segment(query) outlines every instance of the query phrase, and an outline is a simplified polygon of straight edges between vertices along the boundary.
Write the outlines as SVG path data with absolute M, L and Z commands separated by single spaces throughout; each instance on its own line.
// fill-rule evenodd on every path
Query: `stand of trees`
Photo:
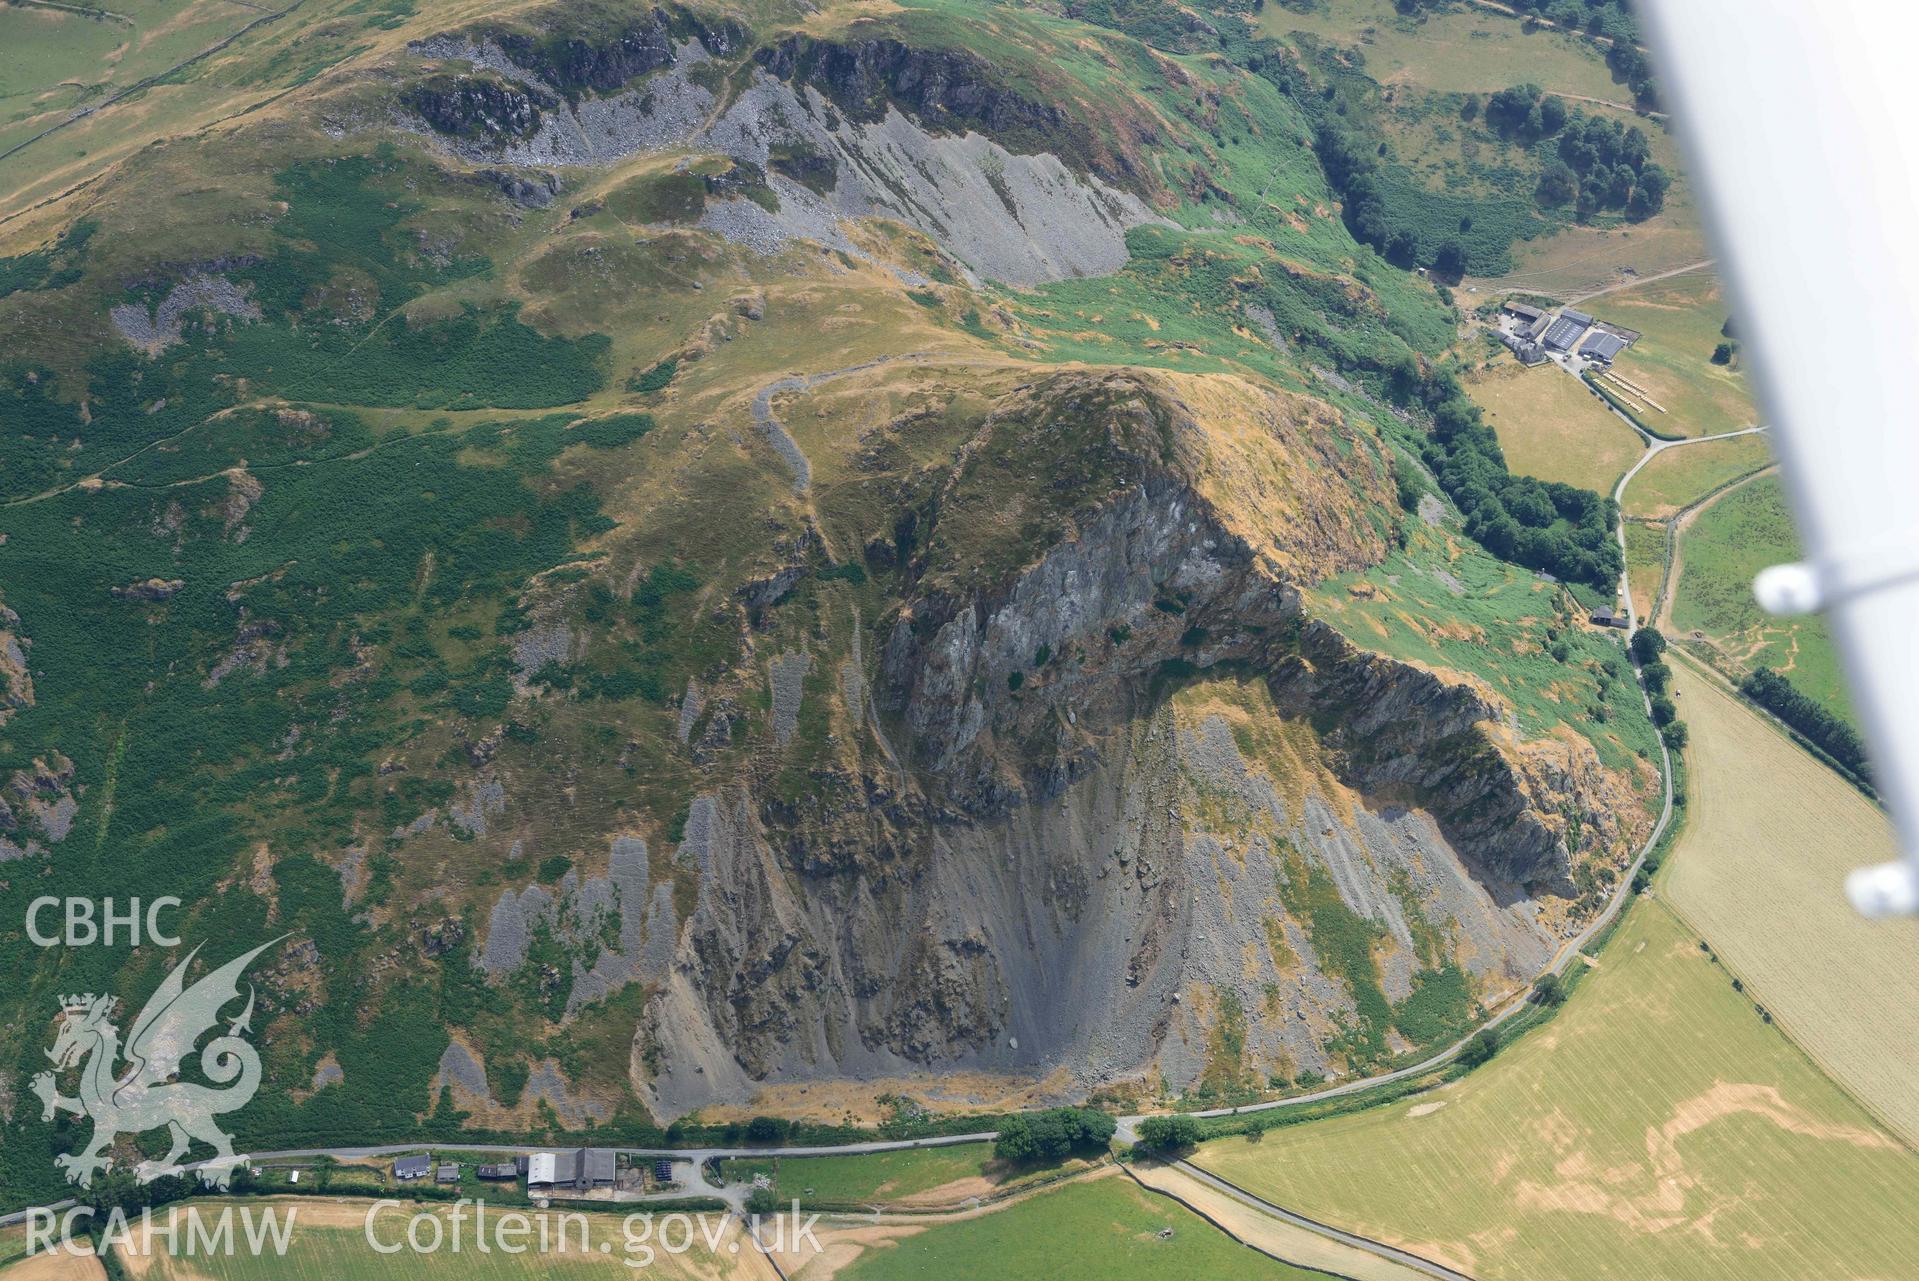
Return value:
M 1792 686 L 1789 681 L 1770 668 L 1759 667 L 1741 682 L 1741 693 L 1769 711 L 1824 752 L 1845 769 L 1869 784 L 1871 777 L 1863 743 L 1855 730 L 1842 719 Z
M 1619 79 L 1630 86 L 1636 103 L 1645 108 L 1655 107 L 1659 100 L 1650 60 L 1644 52 L 1628 40 L 1615 40 L 1607 55 L 1608 66 Z
M 1563 579 L 1609 589 L 1622 571 L 1622 557 L 1611 533 L 1618 515 L 1615 503 L 1591 490 L 1510 474 L 1494 433 L 1450 373 L 1440 373 L 1432 382 L 1441 395 L 1433 410 L 1433 433 L 1423 451 L 1425 460 L 1466 519 L 1465 531 L 1498 557 Z
M 1554 135 L 1567 124 L 1568 110 L 1562 98 L 1546 94 L 1538 85 L 1527 83 L 1499 91 L 1490 97 L 1484 111 L 1484 118 L 1488 127 L 1503 138 L 1530 142 Z
M 1577 185 L 1568 198 L 1574 201 L 1577 215 L 1583 218 L 1605 209 L 1623 210 L 1628 218 L 1641 221 L 1662 210 L 1671 177 L 1651 159 L 1650 143 L 1643 130 L 1610 117 L 1592 116 L 1576 112 L 1559 137 L 1557 166 L 1550 166 L 1540 185 L 1542 204 L 1546 195 L 1561 195 L 1565 173 L 1573 174 Z M 1550 181 L 1555 190 L 1546 191 Z
M 1344 207 L 1344 218 L 1354 238 L 1387 254 L 1392 234 L 1377 176 L 1377 148 L 1360 135 L 1327 118 L 1320 121 L 1315 128 L 1315 151 L 1331 186 L 1340 194 Z
M 1563 101 L 1528 82 L 1493 93 L 1484 110 L 1485 123 L 1496 134 L 1509 141 L 1530 145 L 1558 135 L 1554 159 L 1547 165 L 1535 189 L 1535 201 L 1543 207 L 1554 208 L 1572 204 L 1578 217 L 1585 219 L 1602 210 L 1621 210 L 1632 220 L 1643 220 L 1662 210 L 1671 177 L 1651 159 L 1650 139 L 1637 125 L 1628 126 L 1611 117 L 1569 113 Z
M 1182 1115 L 1145 1117 L 1138 1125 L 1136 1147 L 1149 1153 L 1169 1154 L 1194 1145 L 1201 1138 L 1199 1122 L 1193 1117 Z
M 1016 1164 L 1061 1160 L 1074 1152 L 1104 1148 L 1116 1131 L 1116 1120 L 1104 1113 L 1087 1109 L 1057 1108 L 1035 1114 L 1010 1116 L 1002 1123 L 995 1141 L 995 1157 Z

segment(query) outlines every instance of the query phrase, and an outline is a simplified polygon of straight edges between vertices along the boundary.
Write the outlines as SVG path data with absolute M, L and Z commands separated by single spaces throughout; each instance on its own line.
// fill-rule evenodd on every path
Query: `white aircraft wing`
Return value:
M 1745 366 L 1754 375 L 1809 557 L 1803 565 L 1761 576 L 1760 597 L 1769 608 L 1828 609 L 1868 743 L 1874 776 L 1897 824 L 1905 861 L 1855 873 L 1846 886 L 1859 910 L 1875 915 L 1919 911 L 1919 529 L 1919 96 L 1919 9 L 1906 0 L 1645 0 L 1653 56 L 1726 269 Z

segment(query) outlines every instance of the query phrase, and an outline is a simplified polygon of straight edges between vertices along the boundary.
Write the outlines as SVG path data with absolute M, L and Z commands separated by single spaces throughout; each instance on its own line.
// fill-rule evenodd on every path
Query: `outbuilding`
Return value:
M 1627 341 L 1612 333 L 1601 330 L 1594 330 L 1579 347 L 1579 355 L 1603 363 L 1610 364 L 1616 355 L 1628 346 Z
M 534 1154 L 530 1159 L 527 1175 L 528 1190 L 538 1187 L 553 1190 L 568 1190 L 581 1193 L 613 1186 L 616 1180 L 617 1159 L 614 1150 L 583 1148 L 564 1152 Z
M 1543 338 L 1547 347 L 1560 351 L 1571 351 L 1591 323 L 1591 318 L 1575 312 L 1566 312 L 1553 322 Z

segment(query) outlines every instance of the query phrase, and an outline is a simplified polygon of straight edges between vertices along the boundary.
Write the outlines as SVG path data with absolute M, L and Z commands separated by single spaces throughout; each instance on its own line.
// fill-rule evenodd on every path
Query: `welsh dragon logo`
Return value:
M 196 1164 L 201 1178 L 210 1187 L 227 1188 L 235 1168 L 245 1163 L 214 1118 L 245 1106 L 256 1092 L 262 1076 L 259 1055 L 241 1034 L 249 1031 L 256 997 L 249 983 L 244 1011 L 200 1051 L 200 1071 L 215 1087 L 173 1079 L 199 1039 L 220 1022 L 220 1010 L 239 998 L 239 980 L 248 965 L 277 939 L 235 959 L 187 987 L 183 975 L 199 951 L 197 947 L 167 975 L 136 1018 L 123 1046 L 113 1018 L 118 1001 L 111 996 L 77 995 L 62 998 L 63 1018 L 53 1047 L 46 1054 L 56 1067 L 34 1077 L 32 1085 L 43 1106 L 43 1120 L 51 1121 L 60 1109 L 93 1120 L 93 1134 L 83 1151 L 54 1158 L 70 1182 L 85 1188 L 113 1163 L 107 1151 L 118 1137 L 166 1127 L 171 1133 L 172 1148 L 161 1161 L 143 1161 L 134 1172 L 140 1184 L 189 1169 L 180 1162 L 195 1140 L 214 1148 L 214 1158 Z M 78 1066 L 81 1070 L 77 1098 L 58 1093 L 57 1074 Z

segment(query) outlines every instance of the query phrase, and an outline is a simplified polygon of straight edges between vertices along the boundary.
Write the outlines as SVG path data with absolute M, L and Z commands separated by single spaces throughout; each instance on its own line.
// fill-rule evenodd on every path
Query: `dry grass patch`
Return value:
M 1668 412 L 1648 412 L 1648 422 L 1665 433 L 1688 436 L 1710 435 L 1755 425 L 1759 418 L 1747 380 L 1737 366 L 1714 365 L 1711 360 L 1728 317 L 1729 304 L 1719 277 L 1708 270 L 1641 285 L 1596 299 L 1590 310 L 1608 321 L 1641 331 L 1643 337 L 1618 357 L 1615 366 L 1619 374 L 1641 388 Z
M 1531 291 L 1559 298 L 1569 298 L 1695 264 L 1710 257 L 1711 251 L 1689 201 L 1669 197 L 1666 211 L 1646 222 L 1623 227 L 1603 228 L 1576 225 L 1512 246 L 1513 271 L 1487 281 L 1468 281 L 1488 292 L 1498 289 Z M 1674 189 L 1683 198 L 1683 186 Z
M 1607 493 L 1644 450 L 1640 436 L 1582 384 L 1551 364 L 1528 369 L 1512 361 L 1502 361 L 1491 370 L 1476 373 L 1466 381 L 1469 394 L 1485 410 L 1512 472 Z

